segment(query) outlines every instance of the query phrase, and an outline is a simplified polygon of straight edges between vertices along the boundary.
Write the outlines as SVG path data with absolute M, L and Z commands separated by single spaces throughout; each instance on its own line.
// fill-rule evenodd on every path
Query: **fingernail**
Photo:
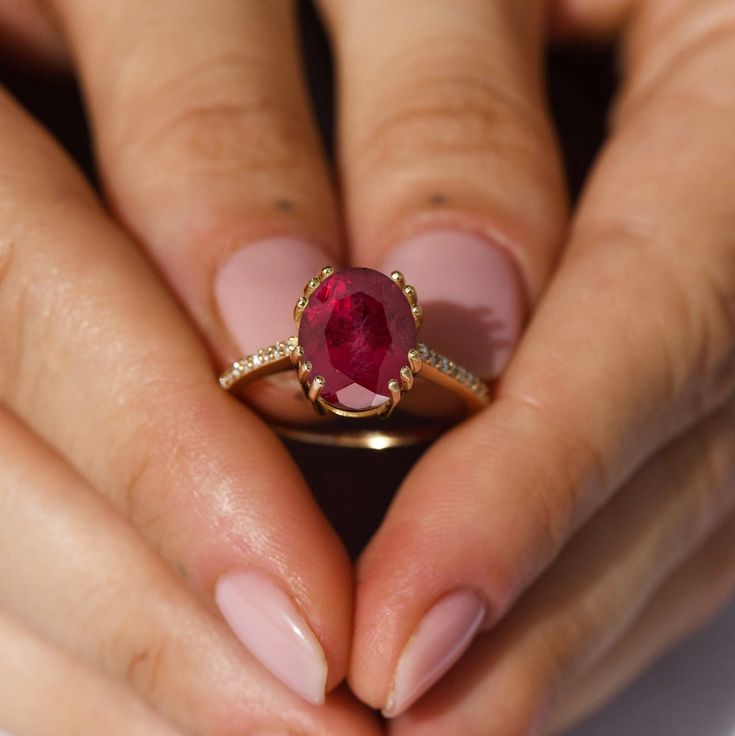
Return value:
M 516 265 L 505 249 L 480 236 L 456 230 L 436 230 L 422 233 L 400 244 L 389 252 L 382 264 L 382 270 L 389 273 L 394 269 L 403 272 L 407 282 L 415 286 L 424 315 L 421 340 L 463 366 L 487 378 L 496 377 L 505 368 L 519 339 L 524 318 L 524 302 L 521 282 Z
M 333 261 L 324 251 L 309 242 L 289 237 L 274 237 L 249 244 L 234 252 L 221 266 L 216 277 L 214 288 L 215 297 L 222 320 L 243 356 L 294 334 L 293 307 L 308 281 Z
M 399 715 L 407 709 L 442 677 L 457 661 L 470 645 L 484 619 L 486 610 L 484 602 L 472 591 L 461 590 L 444 597 L 430 609 L 418 625 L 400 657 L 383 715 L 389 718 Z
M 317 704 L 324 703 L 327 674 L 327 663 L 321 646 L 306 622 L 296 608 L 288 594 L 263 574 L 254 571 L 234 570 L 223 575 L 218 581 L 215 593 L 216 602 L 225 619 L 241 641 L 260 662 L 285 684 L 308 701 Z

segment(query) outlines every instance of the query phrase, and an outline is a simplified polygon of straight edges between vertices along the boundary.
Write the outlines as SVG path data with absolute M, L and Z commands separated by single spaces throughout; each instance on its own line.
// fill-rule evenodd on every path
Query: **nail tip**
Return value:
M 472 643 L 486 616 L 487 606 L 483 599 L 472 590 L 459 590 L 440 599 L 422 619 L 404 649 L 399 660 L 385 707 L 381 711 L 386 718 L 393 718 L 403 713 L 428 692 L 456 663 Z M 439 652 L 430 653 L 435 644 L 434 635 L 444 640 Z M 424 660 L 420 670 L 416 672 L 417 657 Z
M 289 689 L 310 703 L 321 705 L 325 702 L 328 665 L 323 647 L 288 593 L 262 572 L 237 568 L 222 575 L 217 582 L 215 599 L 225 619 L 235 634 L 254 657 Z

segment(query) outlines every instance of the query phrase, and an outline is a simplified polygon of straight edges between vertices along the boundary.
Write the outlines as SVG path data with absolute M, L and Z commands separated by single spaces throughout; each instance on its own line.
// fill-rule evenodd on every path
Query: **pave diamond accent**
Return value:
M 221 375 L 219 382 L 223 389 L 229 389 L 240 379 L 254 370 L 282 358 L 290 357 L 297 345 L 297 338 L 293 336 L 285 341 L 281 341 L 258 351 L 235 362 Z
M 457 365 L 446 356 L 431 349 L 427 345 L 420 343 L 417 348 L 424 362 L 440 371 L 442 373 L 449 376 L 468 388 L 484 401 L 488 400 L 489 394 L 489 390 L 485 382 L 475 375 L 464 368 Z

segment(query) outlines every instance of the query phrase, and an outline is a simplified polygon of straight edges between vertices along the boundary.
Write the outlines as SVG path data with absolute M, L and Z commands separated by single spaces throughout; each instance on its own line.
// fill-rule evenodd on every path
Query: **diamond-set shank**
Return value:
M 479 410 L 489 403 L 489 390 L 484 381 L 466 369 L 456 364 L 446 356 L 433 350 L 423 343 L 419 343 L 407 356 L 407 366 L 412 377 L 418 375 L 424 379 L 440 385 L 457 393 L 471 411 Z M 221 387 L 227 390 L 239 390 L 262 378 L 275 373 L 285 372 L 294 368 L 303 373 L 307 362 L 300 358 L 296 336 L 262 349 L 234 363 L 223 372 L 219 380 Z M 404 392 L 411 389 L 405 384 L 414 382 L 410 379 L 404 379 L 402 374 L 402 384 L 399 389 Z M 312 390 L 313 380 L 309 382 L 308 375 L 304 380 L 307 394 Z M 386 413 L 390 413 L 391 407 L 385 405 L 381 410 Z

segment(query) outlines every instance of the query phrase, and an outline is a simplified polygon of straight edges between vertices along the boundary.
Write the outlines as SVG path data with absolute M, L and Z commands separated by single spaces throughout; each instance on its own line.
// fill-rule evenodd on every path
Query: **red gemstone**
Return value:
M 353 411 L 365 410 L 385 403 L 390 397 L 388 382 L 393 379 L 400 381 L 400 368 L 408 364 L 407 352 L 417 344 L 417 330 L 410 306 L 400 287 L 384 274 L 368 268 L 347 268 L 328 277 L 310 297 L 301 319 L 298 340 L 304 351 L 304 358 L 313 365 L 311 376 L 322 375 L 326 381 L 320 397 L 335 407 Z

